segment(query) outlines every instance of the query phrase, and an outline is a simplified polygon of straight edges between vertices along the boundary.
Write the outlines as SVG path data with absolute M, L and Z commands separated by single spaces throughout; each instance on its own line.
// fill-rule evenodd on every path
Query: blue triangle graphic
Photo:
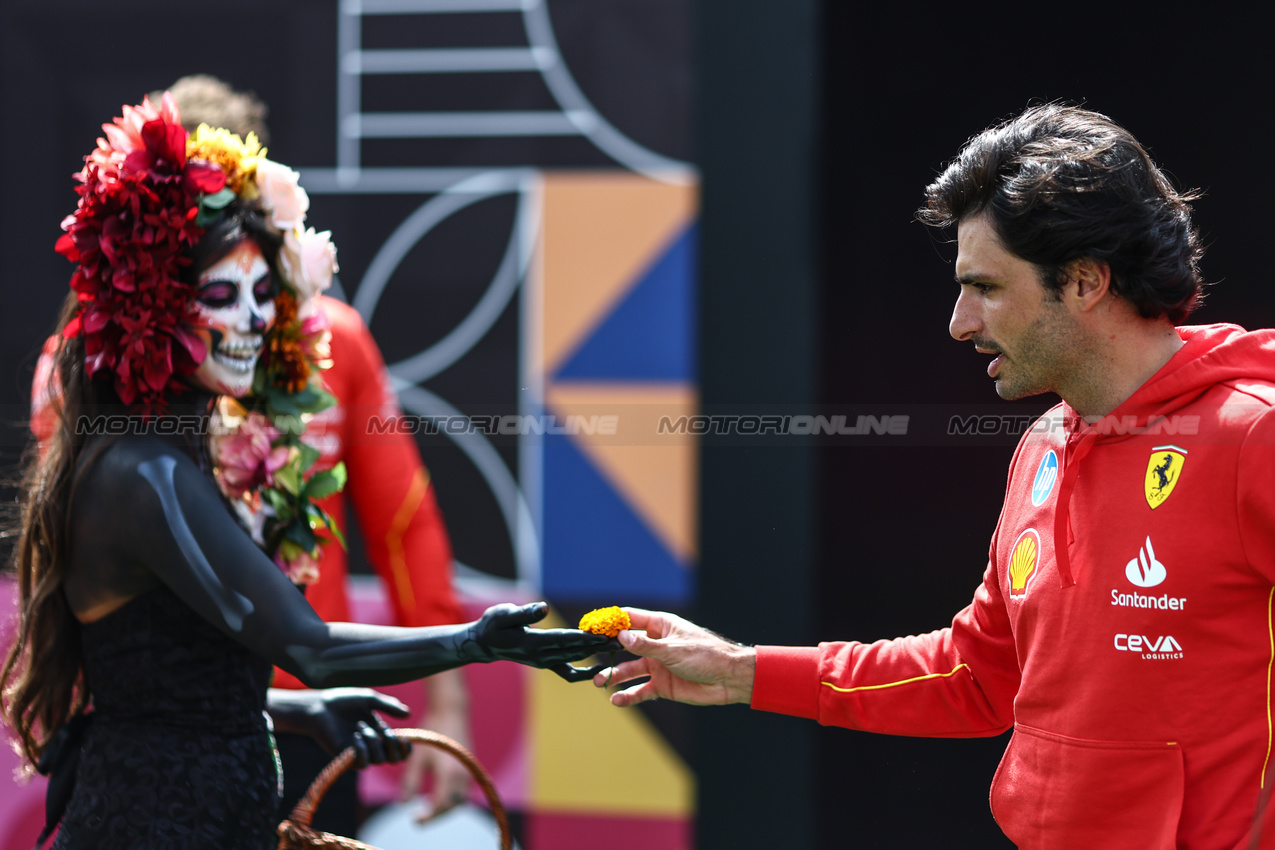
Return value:
M 625 600 L 622 604 L 684 605 L 691 601 L 693 571 L 681 566 L 566 436 L 544 436 L 543 589 L 551 599 Z
M 698 225 L 692 222 L 664 251 L 638 282 L 561 366 L 554 378 L 585 380 L 637 380 L 694 382 L 697 372 L 696 351 L 696 279 L 698 236 Z

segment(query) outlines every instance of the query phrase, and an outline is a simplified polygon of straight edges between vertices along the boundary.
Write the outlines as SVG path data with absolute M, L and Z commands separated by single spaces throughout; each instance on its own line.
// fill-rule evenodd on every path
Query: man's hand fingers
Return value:
M 431 747 L 426 746 L 413 750 L 403 775 L 400 791 L 400 801 L 407 802 L 411 800 L 421 791 L 424 773 L 428 770 L 435 751 Z
M 426 817 L 417 819 L 417 823 L 424 823 L 449 811 L 465 801 L 464 793 L 455 789 L 447 789 L 440 781 L 430 799 L 432 810 Z
M 615 687 L 639 677 L 650 675 L 650 666 L 648 661 L 642 657 L 636 660 L 623 662 L 610 668 L 603 668 L 593 676 L 593 682 L 596 687 Z
M 617 691 L 611 695 L 610 702 L 616 707 L 628 707 L 660 698 L 656 686 L 653 681 L 648 681 L 632 688 Z
M 667 624 L 667 617 L 662 613 L 639 608 L 626 607 L 622 609 L 629 615 L 631 624 L 630 628 L 654 633 L 656 637 L 664 634 Z
M 630 629 L 620 632 L 618 638 L 620 645 L 627 651 L 636 655 L 656 656 L 662 645 L 647 632 L 636 629 Z

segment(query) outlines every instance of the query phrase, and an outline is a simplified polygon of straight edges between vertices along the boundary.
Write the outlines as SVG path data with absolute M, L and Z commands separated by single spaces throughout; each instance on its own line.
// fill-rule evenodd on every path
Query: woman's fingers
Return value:
M 366 721 L 360 721 L 356 727 L 356 740 L 361 741 L 366 749 L 368 762 L 372 764 L 380 764 L 386 762 L 386 756 L 384 743 L 379 731 Z

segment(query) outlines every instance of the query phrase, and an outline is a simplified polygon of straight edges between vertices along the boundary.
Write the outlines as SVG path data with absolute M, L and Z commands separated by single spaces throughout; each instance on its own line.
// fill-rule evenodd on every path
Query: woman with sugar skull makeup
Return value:
M 316 452 L 299 439 L 306 416 L 328 403 L 314 373 L 326 356 L 322 320 L 308 305 L 336 264 L 326 235 L 302 229 L 306 203 L 291 171 L 266 159 L 254 140 L 203 129 L 189 137 L 167 95 L 158 107 L 147 100 L 108 125 L 80 175 L 80 202 L 57 249 L 77 264 L 53 375 L 61 383 L 58 427 L 46 451 L 28 467 L 16 559 L 20 583 L 19 634 L 3 668 L 4 712 L 27 759 L 74 781 L 55 848 L 273 848 L 278 785 L 265 706 L 272 663 L 314 687 L 387 685 L 472 663 L 506 660 L 552 669 L 572 681 L 589 677 L 569 664 L 596 652 L 608 642 L 577 631 L 528 628 L 546 614 L 545 605 L 491 607 L 476 623 L 419 629 L 321 622 L 294 585 L 329 525 L 312 501 L 342 485 L 339 469 L 310 474 Z M 354 701 L 331 698 L 329 715 L 365 717 L 389 704 L 356 694 Z M 284 720 L 312 713 L 294 702 Z M 364 742 L 375 748 L 386 743 L 373 733 Z

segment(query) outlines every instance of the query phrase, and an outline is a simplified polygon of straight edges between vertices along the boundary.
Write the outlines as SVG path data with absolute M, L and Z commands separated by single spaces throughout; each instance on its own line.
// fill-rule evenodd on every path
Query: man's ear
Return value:
M 1067 280 L 1063 290 L 1064 298 L 1080 311 L 1087 312 L 1103 301 L 1110 294 L 1111 282 L 1111 269 L 1106 261 L 1088 257 L 1084 257 L 1072 261 L 1066 265 L 1065 272 Z

